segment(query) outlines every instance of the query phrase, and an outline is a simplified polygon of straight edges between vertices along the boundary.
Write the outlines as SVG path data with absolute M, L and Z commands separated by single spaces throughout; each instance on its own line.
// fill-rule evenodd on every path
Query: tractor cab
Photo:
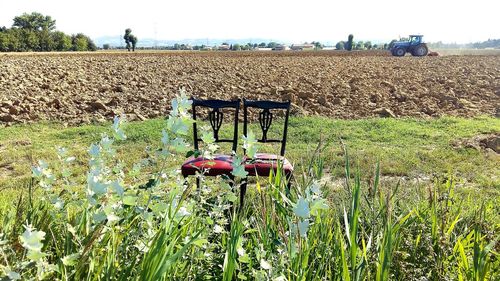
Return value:
M 410 40 L 409 40 L 411 45 L 417 45 L 421 43 L 422 43 L 423 40 L 422 39 L 423 35 L 410 35 Z

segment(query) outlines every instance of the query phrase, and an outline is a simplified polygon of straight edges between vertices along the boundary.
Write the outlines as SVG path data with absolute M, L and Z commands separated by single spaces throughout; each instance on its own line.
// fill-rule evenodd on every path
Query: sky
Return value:
M 232 39 L 263 38 L 292 43 L 316 41 L 323 42 L 335 42 L 347 39 L 348 34 L 352 33 L 355 40 L 382 42 L 413 34 L 424 34 L 424 41 L 431 42 L 437 41 L 463 43 L 481 41 L 500 38 L 500 0 L 460 0 L 452 1 L 430 0 L 407 1 L 397 0 L 358 0 L 352 1 L 316 0 L 288 1 L 274 0 L 183 0 L 174 1 L 146 0 L 122 0 L 118 1 L 104 0 L 63 1 L 49 0 L 0 0 L 0 26 L 10 27 L 15 16 L 36 11 L 56 19 L 56 29 L 71 34 L 82 32 L 92 38 L 121 35 L 129 27 L 139 39 L 146 38 L 161 40 L 202 39 Z

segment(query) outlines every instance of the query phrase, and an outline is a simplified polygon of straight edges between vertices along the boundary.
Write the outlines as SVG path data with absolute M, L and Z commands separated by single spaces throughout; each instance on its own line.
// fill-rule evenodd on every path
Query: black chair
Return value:
M 248 115 L 249 108 L 254 108 L 259 110 L 258 120 L 262 133 L 262 138 L 257 140 L 259 143 L 281 143 L 280 154 L 257 153 L 253 159 L 246 158 L 245 170 L 248 172 L 248 176 L 268 176 L 271 172 L 276 173 L 278 167 L 282 169 L 288 181 L 288 188 L 289 190 L 293 174 L 293 167 L 289 161 L 284 157 L 285 153 L 287 137 L 288 124 L 290 109 L 290 101 L 285 102 L 263 101 L 252 101 L 243 99 L 244 122 L 243 126 L 243 135 L 247 137 L 249 120 Z M 267 135 L 270 127 L 271 127 L 274 116 L 272 110 L 281 110 L 285 111 L 284 118 L 283 134 L 281 139 L 269 139 Z M 246 193 L 246 182 L 241 186 L 240 197 L 240 208 L 243 206 L 245 193 Z
M 217 143 L 225 142 L 228 143 L 232 143 L 232 151 L 237 151 L 238 135 L 238 117 L 241 100 L 230 101 L 218 100 L 199 100 L 192 97 L 192 115 L 194 120 L 197 121 L 197 107 L 208 108 L 208 119 L 213 131 L 214 138 Z M 181 172 L 184 177 L 194 175 L 198 172 L 208 176 L 215 176 L 224 175 L 233 178 L 231 174 L 232 170 L 232 154 L 227 155 L 215 155 L 214 159 L 206 159 L 202 156 L 188 158 L 182 165 Z M 234 131 L 232 139 L 221 139 L 219 136 L 219 131 L 224 119 L 224 113 L 220 110 L 225 108 L 234 109 Z M 199 150 L 199 141 L 202 141 L 198 136 L 197 125 L 195 121 L 193 124 L 193 139 L 195 152 Z M 198 189 L 200 184 L 199 178 L 197 178 L 196 182 Z

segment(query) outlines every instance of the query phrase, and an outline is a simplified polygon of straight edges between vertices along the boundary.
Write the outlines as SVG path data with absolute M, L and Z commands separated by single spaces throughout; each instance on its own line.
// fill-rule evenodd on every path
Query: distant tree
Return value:
M 108 43 L 102 45 L 104 46 L 102 48 L 105 50 L 109 50 L 110 48 L 110 44 L 106 44 Z
M 135 51 L 136 44 L 137 42 L 137 38 L 130 32 L 132 32 L 130 28 L 127 28 L 125 31 L 124 39 L 126 43 L 126 47 L 129 52 L 132 47 L 132 51 Z
M 372 47 L 372 49 L 379 49 L 379 45 L 378 44 L 374 44 Z
M 335 46 L 337 50 L 344 50 L 345 48 L 345 43 L 344 41 L 340 41 L 335 45 L 337 46 Z
M 77 51 L 93 51 L 97 50 L 97 47 L 93 41 L 87 36 L 81 33 L 72 36 L 72 50 Z
M 261 48 L 265 48 L 267 44 L 263 42 L 259 44 L 258 47 Z
M 20 35 L 20 30 L 16 29 L 8 29 L 7 31 L 1 32 L 0 33 L 0 51 L 5 52 L 11 52 L 20 51 L 21 46 Z
M 275 42 L 271 42 L 267 44 L 267 48 L 275 48 L 278 44 Z
M 347 44 L 346 42 L 345 48 L 346 50 L 351 51 L 353 47 L 353 35 L 351 34 L 349 34 Z
M 6 32 L 2 31 L 1 33 L 0 31 L 0 52 L 7 52 L 8 50 L 9 38 L 9 34 Z
M 136 36 L 134 35 L 130 35 L 130 41 L 132 45 L 132 50 L 135 51 L 137 42 L 138 40 Z
M 84 36 L 84 35 L 80 33 L 76 35 L 73 35 L 72 38 L 72 50 L 75 51 L 86 51 L 88 48 L 88 42 Z
M 14 19 L 13 27 L 16 27 L 36 31 L 46 30 L 51 31 L 55 29 L 55 21 L 49 16 L 45 16 L 37 12 L 30 13 L 32 14 L 24 13 L 20 16 L 16 16 Z
M 88 49 L 86 50 L 91 51 L 96 51 L 97 49 L 97 45 L 93 42 L 94 41 L 89 38 L 91 37 L 85 36 L 86 39 L 88 44 Z
M 355 49 L 358 50 L 362 50 L 366 49 L 364 47 L 364 42 L 362 41 L 358 41 L 355 45 Z
M 237 44 L 232 45 L 232 46 L 231 50 L 236 51 L 238 51 L 242 49 L 241 45 L 240 45 L 236 43 Z
M 45 16 L 36 12 L 30 14 L 25 13 L 20 16 L 16 16 L 13 20 L 13 24 L 12 28 L 1 27 L 0 30 L 1 35 L 0 40 L 0 51 L 60 51 L 75 50 L 84 51 L 97 49 L 93 41 L 86 35 L 80 33 L 71 37 L 59 31 L 55 31 L 55 21 L 49 16 Z
M 18 51 L 22 51 L 22 44 L 23 46 L 22 40 L 21 42 L 22 37 L 20 34 L 20 32 L 15 32 L 18 30 L 12 29 L 11 28 L 9 46 L 9 51 L 11 52 Z
M 370 41 L 366 41 L 365 43 L 364 41 L 364 48 L 370 50 L 372 47 L 372 43 Z
M 45 29 L 39 32 L 38 31 L 39 43 L 39 50 L 42 51 L 53 51 L 55 48 L 55 43 L 51 34 L 49 31 Z
M 471 43 L 465 45 L 465 47 L 470 48 L 475 48 L 479 49 L 490 48 L 500 49 L 500 39 L 488 39 L 487 41 Z
M 38 34 L 34 30 L 26 29 L 19 29 L 16 35 L 19 36 L 20 42 L 20 51 L 40 51 L 40 42 Z
M 324 47 L 323 46 L 320 42 L 316 42 L 314 41 L 310 44 L 313 44 L 315 46 L 315 50 L 320 50 Z
M 62 32 L 58 31 L 56 31 L 50 34 L 54 43 L 54 49 L 57 51 L 67 51 L 71 50 L 72 45 L 72 41 L 71 37 Z
M 125 34 L 124 37 L 123 37 L 126 43 L 126 47 L 129 52 L 130 50 L 130 38 L 131 30 L 132 29 L 128 28 L 125 30 Z

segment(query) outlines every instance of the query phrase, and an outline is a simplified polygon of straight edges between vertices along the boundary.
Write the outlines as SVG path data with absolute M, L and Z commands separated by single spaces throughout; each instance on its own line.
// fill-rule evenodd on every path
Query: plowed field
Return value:
M 169 103 L 179 87 L 184 86 L 190 94 L 202 98 L 216 98 L 227 99 L 238 98 L 284 100 L 291 99 L 294 105 L 292 113 L 298 115 L 319 115 L 346 119 L 382 116 L 403 117 L 407 116 L 420 117 L 448 115 L 469 117 L 479 115 L 499 116 L 500 112 L 500 56 L 453 56 L 416 58 L 412 57 L 394 58 L 379 52 L 326 52 L 190 52 L 57 54 L 35 55 L 0 55 L 0 124 L 7 124 L 48 120 L 56 120 L 73 124 L 107 120 L 116 114 L 125 113 L 131 120 L 164 116 L 169 110 Z

